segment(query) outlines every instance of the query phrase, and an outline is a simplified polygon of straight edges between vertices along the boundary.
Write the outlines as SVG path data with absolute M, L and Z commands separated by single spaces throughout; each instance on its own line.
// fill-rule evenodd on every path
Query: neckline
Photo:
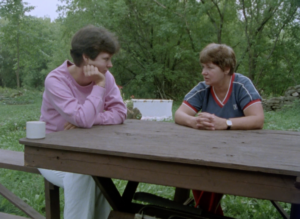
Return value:
M 211 93 L 216 103 L 222 108 L 228 101 L 231 95 L 233 86 L 233 82 L 235 77 L 235 74 L 233 74 L 230 79 L 228 89 L 224 98 L 223 101 L 220 100 L 216 94 L 215 89 L 214 91 L 214 87 L 211 87 Z

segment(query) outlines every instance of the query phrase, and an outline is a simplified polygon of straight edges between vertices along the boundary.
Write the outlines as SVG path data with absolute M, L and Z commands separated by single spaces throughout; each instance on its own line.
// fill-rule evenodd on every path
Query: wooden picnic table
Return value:
M 300 167 L 300 133 L 291 131 L 254 130 L 242 131 L 203 131 L 177 125 L 172 123 L 134 120 L 126 120 L 124 124 L 107 126 L 95 126 L 90 129 L 76 129 L 47 134 L 45 139 L 36 140 L 20 139 L 20 143 L 25 145 L 25 165 L 34 167 L 65 171 L 97 176 L 93 177 L 115 211 L 134 212 L 138 206 L 131 203 L 132 197 L 139 182 L 171 186 L 181 188 L 201 190 L 249 197 L 300 204 L 300 191 L 299 187 Z M 119 195 L 110 178 L 129 180 L 123 196 Z

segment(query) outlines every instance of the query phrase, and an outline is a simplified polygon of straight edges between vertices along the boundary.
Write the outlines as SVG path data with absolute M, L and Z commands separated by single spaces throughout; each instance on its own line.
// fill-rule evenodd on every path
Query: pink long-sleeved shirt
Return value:
M 106 79 L 106 84 L 105 88 L 96 85 L 92 82 L 90 85 L 84 86 L 79 85 L 71 75 L 68 70 L 68 65 L 73 64 L 66 60 L 62 65 L 50 72 L 46 78 L 45 83 L 45 89 L 42 103 L 40 120 L 46 122 L 46 132 L 49 133 L 63 130 L 66 122 L 71 123 L 79 127 L 85 128 L 89 128 L 95 125 L 99 125 L 118 124 L 123 123 L 126 117 L 127 109 L 122 99 L 119 89 L 116 84 L 113 76 L 108 70 L 105 75 Z

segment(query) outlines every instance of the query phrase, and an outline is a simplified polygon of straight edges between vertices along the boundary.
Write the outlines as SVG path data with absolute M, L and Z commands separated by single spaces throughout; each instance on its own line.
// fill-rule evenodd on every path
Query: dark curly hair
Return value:
M 100 52 L 106 52 L 112 55 L 118 52 L 120 47 L 116 36 L 103 27 L 98 27 L 91 25 L 82 28 L 73 36 L 71 44 L 71 48 L 70 53 L 74 62 L 76 66 L 81 67 L 83 60 L 83 54 L 84 54 L 93 60 L 98 56 Z

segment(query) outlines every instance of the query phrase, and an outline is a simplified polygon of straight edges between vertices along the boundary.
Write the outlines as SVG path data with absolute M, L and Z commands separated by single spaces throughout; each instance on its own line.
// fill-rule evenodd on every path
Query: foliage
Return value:
M 16 171 L 12 171 L 4 169 L 0 169 L 0 173 L 3 178 L 1 176 L 1 184 L 7 188 L 14 193 L 29 205 L 34 207 L 37 211 L 45 213 L 45 207 L 44 209 L 45 204 L 44 197 L 43 177 L 39 176 L 39 175 Z M 12 204 L 1 196 L 0 199 L 0 212 L 6 212 L 12 214 L 24 216 L 27 216 Z
M 270 201 L 266 200 L 261 200 L 243 197 L 227 195 L 224 195 L 224 196 L 221 203 L 226 216 L 243 219 L 251 219 L 255 218 L 260 219 L 274 219 L 281 218 L 281 215 L 277 211 Z M 280 203 L 280 204 L 285 211 L 289 214 L 291 205 L 287 203 Z
M 38 18 L 27 16 L 26 12 L 32 10 L 23 0 L 2 0 L 0 14 L 0 86 L 13 87 L 19 86 L 41 88 L 47 74 L 62 63 L 66 59 L 70 59 L 69 51 L 71 38 L 76 31 L 88 24 L 99 26 L 104 26 L 117 34 L 121 43 L 122 49 L 114 58 L 114 67 L 112 71 L 118 83 L 123 86 L 126 98 L 133 94 L 137 98 L 171 98 L 175 100 L 181 99 L 201 78 L 201 71 L 198 61 L 199 51 L 207 44 L 213 42 L 229 44 L 235 50 L 238 64 L 236 70 L 250 77 L 258 89 L 266 94 L 281 95 L 287 87 L 300 83 L 300 67 L 298 63 L 300 51 L 299 36 L 300 29 L 299 20 L 299 2 L 295 0 L 267 0 L 263 1 L 255 0 L 240 0 L 236 1 L 226 0 L 178 0 L 120 0 L 110 1 L 74 0 L 60 0 L 64 4 L 58 7 L 61 17 L 53 22 L 48 18 Z
M 52 24 L 49 18 L 43 19 L 25 15 L 25 14 L 34 8 L 32 6 L 28 7 L 20 0 L 9 0 L 11 1 L 1 2 L 2 6 L 0 12 L 1 17 L 0 20 L 0 40 L 1 44 L 0 51 L 0 85 L 10 87 L 29 87 L 42 88 L 46 73 L 41 71 L 47 68 L 47 64 L 52 58 L 52 49 L 54 36 L 55 32 Z
M 271 130 L 279 130 L 300 131 L 300 120 L 298 119 L 299 115 L 300 101 L 296 100 L 291 106 L 285 106 L 281 109 L 276 111 L 271 111 L 265 112 L 265 122 L 264 129 Z
M 236 51 L 238 63 L 237 70 L 250 77 L 258 88 L 266 93 L 272 93 L 279 95 L 289 86 L 299 83 L 299 66 L 296 60 L 299 56 L 298 50 L 300 49 L 295 33 L 299 32 L 299 14 L 297 1 L 281 0 L 275 1 L 271 0 L 261 1 L 254 0 L 226 1 L 212 0 L 190 1 L 186 0 L 182 1 L 163 0 L 159 1 L 134 0 L 101 1 L 79 0 L 70 1 L 62 0 L 67 5 L 61 8 L 61 13 L 66 15 L 63 24 L 67 33 L 66 37 L 70 38 L 72 32 L 89 23 L 100 26 L 104 26 L 118 34 L 123 49 L 115 58 L 113 72 L 119 84 L 123 86 L 126 96 L 134 95 L 138 98 L 170 98 L 175 99 L 182 98 L 184 94 L 200 80 L 200 68 L 198 62 L 198 53 L 205 45 L 211 42 L 225 43 L 231 45 Z M 292 54 L 287 52 L 286 42 L 290 47 Z M 269 83 L 273 81 L 278 83 Z
M 37 97 L 40 101 L 42 98 L 41 93 L 37 95 L 37 91 L 32 90 L 28 89 L 21 89 L 15 90 L 7 88 L 1 88 L 0 86 L 0 105 L 18 105 L 34 103 L 37 99 Z
M 241 59 L 240 57 L 237 69 L 244 63 L 244 65 L 240 68 L 249 73 L 248 74 L 249 78 L 253 80 L 254 84 L 268 93 L 272 92 L 279 94 L 283 92 L 287 87 L 286 83 L 293 85 L 293 79 L 289 74 L 285 74 L 282 72 L 287 72 L 286 48 L 285 43 L 290 40 L 286 38 L 289 34 L 288 33 L 293 26 L 298 26 L 297 15 L 298 4 L 294 1 L 276 0 L 278 1 L 265 1 L 239 0 L 239 8 L 241 11 L 241 17 L 240 26 L 244 33 L 244 45 L 241 46 Z M 293 74 L 299 72 L 299 69 L 293 69 Z M 299 46 L 295 46 L 294 49 L 299 50 Z M 295 37 L 291 40 L 295 43 Z M 294 82 L 299 83 L 299 81 L 295 81 Z
M 10 46 L 9 50 L 14 60 L 13 70 L 16 75 L 16 79 L 17 87 L 20 88 L 20 56 L 22 52 L 22 39 L 27 39 L 27 33 L 24 28 L 24 24 L 26 23 L 25 13 L 33 9 L 32 7 L 26 7 L 22 2 L 22 0 L 7 0 L 6 3 L 1 2 L 1 8 L 0 13 L 3 18 L 7 19 L 8 22 L 1 28 L 2 32 L 2 36 L 1 40 L 4 46 L 2 47 Z M 24 33 L 26 37 L 22 37 Z

